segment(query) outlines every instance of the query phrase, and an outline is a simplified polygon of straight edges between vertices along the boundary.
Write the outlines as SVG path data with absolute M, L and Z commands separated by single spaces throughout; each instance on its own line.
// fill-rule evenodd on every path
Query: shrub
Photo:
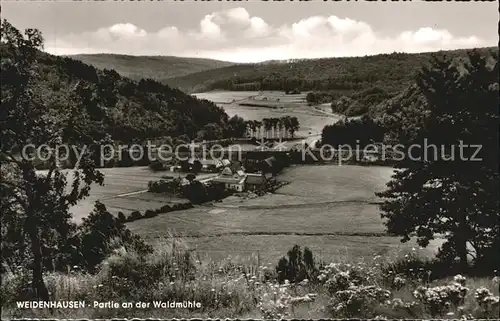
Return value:
M 158 171 L 162 171 L 166 169 L 164 165 L 161 161 L 157 160 L 153 160 L 149 165 L 149 168 L 153 171 L 157 172 Z
M 146 210 L 144 216 L 144 218 L 151 218 L 157 216 L 157 215 L 156 211 L 152 210 Z
M 148 253 L 153 250 L 143 242 L 141 238 L 131 233 L 130 230 L 126 229 L 125 225 L 108 212 L 102 203 L 96 202 L 94 211 L 88 216 L 84 218 L 82 223 L 78 228 L 78 247 L 77 245 L 78 260 L 74 263 L 88 271 L 93 272 L 100 263 L 108 256 L 109 256 L 116 247 L 124 247 L 129 248 L 144 254 Z
M 169 205 L 163 205 L 160 209 L 160 213 L 167 213 L 171 211 L 172 209 L 173 208 Z
M 463 304 L 469 289 L 459 282 L 455 282 L 449 285 L 432 287 L 419 286 L 413 293 L 414 297 L 423 304 L 432 316 L 442 315 L 452 307 L 457 307 Z
M 129 221 L 133 221 L 138 220 L 142 218 L 143 218 L 143 217 L 139 211 L 134 211 L 130 214 L 129 219 Z
M 334 299 L 330 304 L 332 309 L 335 313 L 336 316 L 349 317 L 359 316 L 368 317 L 375 317 L 374 312 L 376 307 L 385 302 L 391 297 L 390 291 L 384 289 L 373 285 L 366 286 L 361 285 L 359 286 L 350 286 L 348 289 L 335 292 Z
M 295 245 L 292 249 L 288 251 L 287 256 L 288 258 L 285 257 L 281 258 L 276 267 L 276 271 L 278 275 L 278 280 L 281 284 L 286 280 L 297 283 L 302 281 L 305 279 L 314 279 L 316 276 L 318 271 L 315 265 L 312 251 L 306 247 L 303 252 L 300 247 L 301 246 Z
M 119 211 L 118 214 L 117 218 L 119 222 L 123 223 L 126 222 L 126 217 L 123 212 Z
M 385 263 L 381 268 L 382 273 L 385 277 L 386 284 L 396 284 L 400 281 L 395 280 L 396 277 L 401 277 L 413 282 L 420 280 L 430 281 L 450 276 L 456 274 L 459 268 L 455 263 L 455 265 L 434 260 L 424 259 L 413 254 L 408 254 L 404 257 L 397 260 Z
M 475 290 L 474 297 L 477 304 L 481 309 L 481 317 L 486 318 L 497 317 L 500 315 L 499 304 L 499 296 L 494 296 L 492 292 L 488 289 L 484 287 L 481 287 Z

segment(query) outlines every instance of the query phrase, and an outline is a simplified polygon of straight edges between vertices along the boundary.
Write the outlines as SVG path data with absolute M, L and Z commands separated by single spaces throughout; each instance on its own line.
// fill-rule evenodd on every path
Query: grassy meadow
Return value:
M 390 255 L 418 248 L 415 243 L 401 244 L 399 238 L 387 236 L 379 212 L 376 198 L 374 192 L 383 190 L 392 173 L 392 169 L 387 167 L 378 167 L 322 165 L 323 166 L 298 166 L 287 168 L 278 178 L 291 183 L 279 189 L 274 193 L 255 198 L 229 197 L 221 202 L 173 212 L 148 219 L 135 221 L 127 224 L 128 228 L 141 236 L 151 243 L 156 244 L 170 233 L 185 240 L 187 245 L 199 255 L 209 257 L 216 260 L 232 256 L 245 261 L 259 256 L 264 260 L 274 262 L 293 244 L 298 244 L 318 250 L 324 260 L 366 258 L 376 255 Z M 438 242 L 420 252 L 426 256 L 433 256 Z
M 363 259 L 361 253 L 369 239 L 358 240 L 353 256 L 340 256 L 320 264 L 322 253 L 312 248 L 316 261 L 309 277 L 295 283 L 278 283 L 275 269 L 276 261 L 268 261 L 260 256 L 242 262 L 239 257 L 231 257 L 220 260 L 190 254 L 184 241 L 168 236 L 155 247 L 155 252 L 145 257 L 141 257 L 120 247 L 104 263 L 100 272 L 94 275 L 84 274 L 75 269 L 66 274 L 52 273 L 46 276 L 47 285 L 53 300 L 84 300 L 87 307 L 80 309 L 16 309 L 13 304 L 16 292 L 22 284 L 19 274 L 6 274 L 0 293 L 3 305 L 2 318 L 115 318 L 123 316 L 141 318 L 243 318 L 266 319 L 301 318 L 358 318 L 451 319 L 496 318 L 498 314 L 498 278 L 468 278 L 458 275 L 444 279 L 432 280 L 425 269 L 407 269 L 422 262 L 418 250 L 404 256 L 396 252 L 390 256 L 373 255 Z M 117 308 L 93 307 L 95 301 L 102 302 L 118 302 L 149 303 L 148 307 Z M 153 302 L 173 302 L 187 301 L 199 303 L 199 308 L 155 308 Z M 271 246 L 275 240 L 263 238 L 260 246 Z M 220 247 L 230 248 L 232 244 L 221 238 Z M 324 245 L 331 247 L 333 242 Z M 299 239 L 289 241 L 305 241 Z
M 92 185 L 89 197 L 80 202 L 75 206 L 70 209 L 76 222 L 80 222 L 82 218 L 88 215 L 92 210 L 96 201 L 104 203 L 110 213 L 115 214 L 121 211 L 125 214 L 137 210 L 142 212 L 149 209 L 153 210 L 167 204 L 186 202 L 186 200 L 181 198 L 162 196 L 152 193 L 147 192 L 148 182 L 154 180 L 158 180 L 165 175 L 180 176 L 184 177 L 186 173 L 173 173 L 165 171 L 155 172 L 151 171 L 148 167 L 118 167 L 114 168 L 109 168 L 99 169 L 100 172 L 104 174 L 104 185 Z M 214 174 L 199 174 L 196 179 L 201 179 L 212 176 Z M 72 181 L 71 173 L 67 178 L 69 187 Z
M 300 129 L 294 134 L 298 137 L 303 137 L 320 134 L 324 126 L 334 123 L 341 118 L 317 111 L 312 106 L 308 106 L 305 99 L 306 93 L 291 95 L 286 95 L 282 92 L 276 91 L 244 91 L 240 92 L 230 91 L 213 91 L 215 92 L 200 93 L 194 94 L 197 98 L 210 100 L 216 103 L 225 110 L 230 117 L 237 115 L 247 120 L 262 120 L 263 118 L 282 117 L 288 115 L 297 117 L 300 123 Z

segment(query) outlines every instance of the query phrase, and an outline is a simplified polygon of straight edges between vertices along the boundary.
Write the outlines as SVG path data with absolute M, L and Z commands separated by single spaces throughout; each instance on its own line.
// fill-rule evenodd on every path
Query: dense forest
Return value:
M 234 63 L 210 59 L 178 57 L 172 56 L 136 56 L 116 54 L 79 54 L 68 56 L 69 58 L 76 59 L 100 69 L 113 69 L 121 75 L 137 81 L 144 78 L 148 78 L 156 80 L 185 76 L 189 74 L 217 68 L 228 67 Z
M 213 103 L 206 100 L 199 100 L 180 91 L 150 79 L 135 81 L 119 75 L 116 71 L 107 69 L 101 70 L 77 60 L 65 57 L 57 57 L 42 52 L 38 52 L 33 98 L 51 107 L 52 111 L 62 116 L 66 109 L 65 105 L 71 100 L 70 94 L 75 86 L 82 86 L 91 89 L 92 94 L 87 104 L 79 112 L 83 111 L 82 116 L 88 119 L 88 126 L 81 129 L 97 138 L 102 139 L 108 133 L 113 140 L 126 143 L 136 141 L 142 141 L 148 138 L 166 136 L 176 137 L 186 135 L 193 139 L 206 124 L 216 124 L 223 130 L 227 130 L 229 121 L 227 114 Z M 13 53 L 3 45 L 0 49 L 2 63 L 2 85 L 8 86 L 10 82 L 17 82 L 16 78 L 10 74 L 15 70 L 8 70 L 3 68 L 13 57 Z
M 411 84 L 417 71 L 430 60 L 431 53 L 408 54 L 404 52 L 361 57 L 328 58 L 316 59 L 300 59 L 289 61 L 270 62 L 254 64 L 240 64 L 191 74 L 185 76 L 167 79 L 160 79 L 161 82 L 188 92 L 200 92 L 218 89 L 223 90 L 282 90 L 286 91 L 296 89 L 303 91 L 332 91 L 346 93 L 357 91 L 373 87 L 378 87 L 389 93 L 399 91 Z M 466 59 L 466 50 L 455 50 L 445 52 L 451 57 Z M 484 47 L 481 51 L 490 50 Z

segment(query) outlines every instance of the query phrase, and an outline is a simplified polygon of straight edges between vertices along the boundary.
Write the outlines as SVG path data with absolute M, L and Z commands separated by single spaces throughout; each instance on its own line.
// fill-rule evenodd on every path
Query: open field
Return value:
M 297 235 L 253 235 L 243 236 L 225 235 L 227 236 L 188 238 L 184 238 L 190 247 L 202 258 L 209 258 L 215 261 L 225 259 L 229 256 L 237 262 L 247 262 L 257 264 L 258 256 L 263 264 L 270 264 L 273 269 L 280 258 L 295 244 L 310 248 L 319 260 L 330 262 L 355 262 L 361 260 L 371 261 L 376 254 L 387 258 L 402 257 L 401 253 L 416 252 L 423 256 L 429 257 L 434 254 L 432 246 L 422 250 L 414 243 L 401 244 L 397 238 L 385 236 L 376 237 L 364 236 L 315 235 L 311 236 Z
M 99 200 L 106 205 L 108 210 L 115 215 L 119 211 L 126 213 L 136 210 L 143 211 L 149 209 L 156 209 L 166 204 L 172 203 L 185 202 L 186 200 L 178 198 L 169 197 L 147 192 L 148 182 L 152 180 L 158 180 L 164 175 L 187 175 L 182 173 L 173 173 L 165 171 L 157 172 L 153 172 L 147 167 L 125 167 L 121 168 L 105 168 L 100 170 L 105 176 L 103 186 L 96 185 L 92 185 L 89 197 L 79 203 L 71 209 L 75 221 L 80 222 L 82 218 L 88 215 L 94 207 L 95 201 Z M 213 174 L 199 174 L 196 179 L 207 178 L 213 176 Z M 68 175 L 68 187 L 71 187 L 72 175 Z
M 189 210 L 173 212 L 149 219 L 141 220 L 126 224 L 132 231 L 140 235 L 153 244 L 159 242 L 169 233 L 179 236 L 187 242 L 188 246 L 200 255 L 216 260 L 222 259 L 228 256 L 247 258 L 259 254 L 265 262 L 275 262 L 295 244 L 309 247 L 326 260 L 370 258 L 374 255 L 394 255 L 399 251 L 405 252 L 417 247 L 415 243 L 401 244 L 398 238 L 385 235 L 382 223 L 375 205 L 350 203 L 325 205 L 266 209 L 257 209 L 235 208 L 225 209 L 206 207 L 199 207 Z M 433 252 L 434 248 L 430 248 L 422 252 L 430 256 Z
M 199 206 L 189 210 L 172 212 L 166 215 L 128 223 L 129 228 L 143 237 L 149 242 L 156 243 L 169 233 L 179 236 L 186 240 L 189 246 L 200 254 L 209 256 L 215 259 L 231 256 L 248 257 L 258 252 L 262 259 L 274 262 L 294 244 L 308 246 L 321 252 L 324 259 L 329 259 L 370 257 L 375 254 L 390 255 L 398 251 L 406 251 L 418 246 L 413 243 L 402 245 L 396 237 L 387 236 L 376 203 L 377 199 L 373 193 L 383 189 L 392 172 L 391 168 L 381 167 L 342 166 L 327 165 L 323 166 L 298 166 L 286 169 L 280 178 L 292 183 L 277 190 L 275 194 L 269 194 L 259 198 L 244 200 L 232 197 L 211 206 Z M 425 253 L 430 255 L 436 248 L 431 246 Z
M 226 103 L 255 101 L 253 102 L 264 104 L 272 104 L 278 101 L 283 104 L 302 103 L 306 103 L 306 93 L 291 95 L 287 95 L 281 91 L 211 91 L 213 92 L 199 93 L 192 94 L 201 99 L 206 99 L 221 104 Z
M 340 119 L 340 117 L 316 110 L 313 106 L 308 106 L 305 100 L 306 93 L 295 95 L 286 95 L 282 92 L 274 91 L 265 91 L 261 92 L 253 91 L 244 92 L 222 91 L 194 94 L 197 97 L 210 100 L 216 103 L 221 107 L 225 109 L 226 113 L 231 117 L 235 115 L 242 117 L 246 120 L 261 120 L 265 118 L 278 117 L 282 117 L 288 115 L 297 117 L 300 123 L 300 129 L 296 132 L 296 136 L 302 137 L 320 134 L 324 126 L 334 123 Z M 243 106 L 239 104 L 262 105 L 261 107 L 255 106 Z M 279 102 L 275 101 L 279 98 Z
M 354 203 L 323 204 L 319 205 L 311 204 L 306 207 L 299 206 L 270 208 L 221 208 L 206 206 L 202 206 L 187 210 L 173 212 L 163 216 L 131 223 L 131 229 L 142 234 L 147 238 L 155 238 L 163 236 L 166 230 L 170 230 L 180 236 L 213 236 L 231 234 L 243 234 L 264 235 L 287 234 L 293 233 L 315 235 L 325 235 L 329 234 L 370 235 L 375 234 L 379 235 L 384 233 L 382 222 L 377 214 L 377 205 Z
M 321 205 L 341 204 L 345 202 L 373 205 L 372 203 L 380 201 L 373 193 L 383 191 L 393 172 L 393 168 L 380 166 L 328 165 L 312 165 L 300 166 L 296 165 L 285 169 L 277 179 L 290 182 L 290 184 L 283 186 L 273 194 L 268 194 L 261 197 L 246 200 L 242 202 L 237 198 L 229 198 L 223 201 L 219 206 L 236 206 L 248 208 L 266 208 L 294 206 Z

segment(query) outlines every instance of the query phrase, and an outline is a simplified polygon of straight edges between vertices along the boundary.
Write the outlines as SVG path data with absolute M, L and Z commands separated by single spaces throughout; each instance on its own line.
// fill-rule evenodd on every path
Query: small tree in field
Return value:
M 427 149 L 427 159 L 416 159 L 425 155 L 423 151 L 417 156 L 413 150 L 412 160 L 407 157 L 396 166 L 399 170 L 394 175 L 386 191 L 377 195 L 387 199 L 381 207 L 388 231 L 403 237 L 403 243 L 415 235 L 420 246 L 425 246 L 438 235 L 446 240 L 438 255 L 449 262 L 458 258 L 462 272 L 468 271 L 468 255 L 472 256 L 476 264 L 481 266 L 490 273 L 498 268 L 500 227 L 498 176 L 498 59 L 491 65 L 487 59 L 476 52 L 470 52 L 467 63 L 461 69 L 449 60 L 435 58 L 430 68 L 425 68 L 417 78 L 417 83 L 424 95 L 429 109 L 429 116 L 423 124 L 416 124 L 418 136 L 414 142 L 423 147 L 436 145 Z

